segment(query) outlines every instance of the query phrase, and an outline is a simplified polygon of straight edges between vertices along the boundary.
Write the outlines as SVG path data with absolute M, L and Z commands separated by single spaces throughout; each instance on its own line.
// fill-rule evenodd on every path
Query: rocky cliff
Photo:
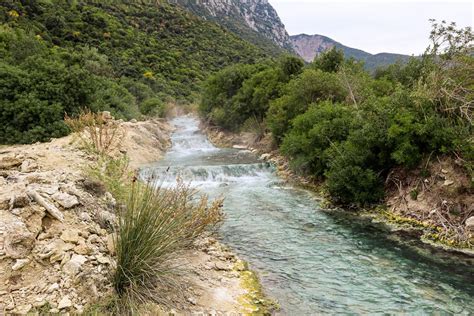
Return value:
M 289 36 L 285 28 L 276 11 L 267 0 L 177 0 L 171 1 L 180 5 L 186 9 L 201 17 L 215 22 L 258 46 L 263 47 L 274 52 L 281 52 L 282 49 L 291 51 L 292 47 Z
M 295 35 L 290 37 L 291 42 L 294 49 L 302 58 L 308 62 L 313 61 L 316 56 L 334 47 L 342 50 L 346 58 L 354 58 L 358 60 L 364 61 L 367 69 L 372 70 L 378 67 L 388 65 L 400 61 L 405 61 L 410 57 L 405 55 L 386 53 L 382 53 L 374 55 L 359 49 L 348 47 L 328 37 L 320 35 L 313 35 L 301 34 L 299 35 Z

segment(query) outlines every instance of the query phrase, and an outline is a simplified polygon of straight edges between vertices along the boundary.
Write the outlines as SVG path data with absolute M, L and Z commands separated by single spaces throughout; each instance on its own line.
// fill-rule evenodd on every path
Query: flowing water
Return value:
M 425 256 L 409 245 L 393 241 L 382 232 L 347 217 L 331 215 L 321 209 L 317 198 L 309 192 L 284 184 L 276 175 L 272 166 L 260 161 L 248 151 L 229 149 L 219 149 L 213 146 L 199 130 L 197 119 L 190 117 L 180 117 L 174 120 L 177 129 L 172 137 L 173 145 L 164 160 L 142 171 L 143 176 L 153 173 L 161 178 L 162 185 L 172 185 L 178 175 L 212 197 L 223 195 L 226 218 L 220 230 L 223 242 L 228 245 L 257 271 L 268 295 L 277 299 L 282 308 L 279 313 L 284 315 L 337 314 L 436 314 L 440 315 L 459 314 L 474 314 L 474 270 L 472 264 L 464 264 L 459 260 L 433 260 L 433 256 Z

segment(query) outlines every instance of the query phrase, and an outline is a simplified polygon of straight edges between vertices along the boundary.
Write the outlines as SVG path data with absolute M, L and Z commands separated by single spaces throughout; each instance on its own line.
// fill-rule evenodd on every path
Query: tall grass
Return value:
M 209 205 L 207 197 L 196 198 L 196 191 L 189 186 L 179 181 L 175 188 L 169 189 L 136 182 L 132 184 L 126 206 L 119 215 L 118 230 L 116 240 L 117 267 L 113 279 L 115 289 L 119 297 L 127 304 L 142 304 L 150 301 L 166 305 L 167 301 L 163 289 L 175 286 L 174 278 L 176 270 L 175 260 L 179 252 L 189 247 L 197 237 L 216 225 L 222 218 L 221 207 L 221 201 L 215 201 Z

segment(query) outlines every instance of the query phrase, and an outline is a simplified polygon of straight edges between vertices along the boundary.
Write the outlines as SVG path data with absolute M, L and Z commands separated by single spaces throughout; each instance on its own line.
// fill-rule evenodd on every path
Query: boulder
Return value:
M 80 255 L 89 255 L 92 251 L 90 247 L 84 242 L 80 242 L 78 246 L 77 246 L 73 249 L 75 253 L 79 254 Z
M 27 305 L 21 305 L 15 308 L 14 313 L 14 314 L 19 315 L 25 315 L 29 314 L 30 310 L 34 307 L 30 304 L 25 304 Z

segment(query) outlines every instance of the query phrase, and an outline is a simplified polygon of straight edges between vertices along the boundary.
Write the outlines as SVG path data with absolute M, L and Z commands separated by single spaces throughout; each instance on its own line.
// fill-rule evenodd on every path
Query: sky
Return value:
M 445 20 L 449 22 L 454 21 L 461 27 L 473 26 L 474 8 L 474 0 L 371 0 L 268 0 L 278 13 L 290 35 L 294 35 L 304 33 L 325 35 L 347 46 L 364 50 L 372 54 L 384 52 L 420 55 L 430 43 L 428 39 L 431 28 L 429 19 Z

